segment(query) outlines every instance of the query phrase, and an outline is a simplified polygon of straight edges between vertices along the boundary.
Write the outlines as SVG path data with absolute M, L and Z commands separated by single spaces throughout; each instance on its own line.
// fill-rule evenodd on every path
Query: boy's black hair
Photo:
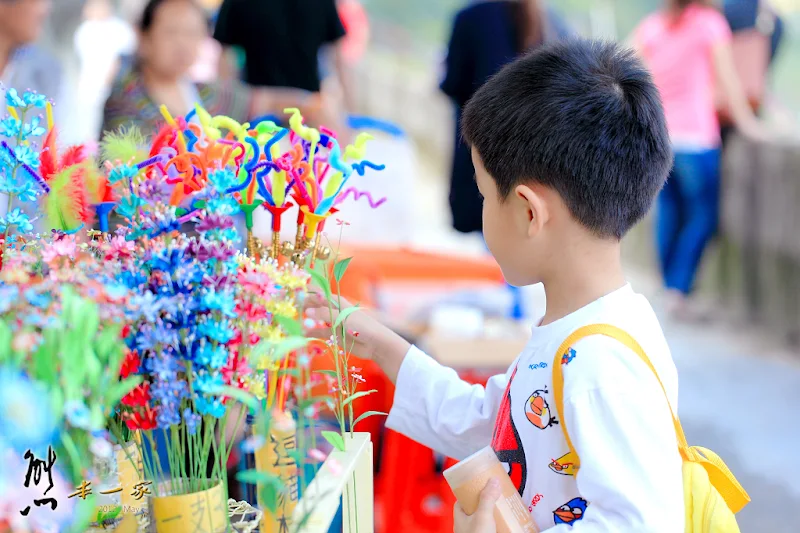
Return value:
M 631 227 L 644 217 L 665 181 L 672 164 L 672 153 L 660 96 L 648 72 L 632 51 L 611 43 L 578 39 L 545 46 L 510 63 L 481 87 L 467 104 L 463 113 L 462 130 L 466 141 L 476 150 L 488 172 L 494 179 L 501 197 L 506 198 L 517 184 L 536 181 L 557 191 L 576 220 L 600 237 L 621 239 Z

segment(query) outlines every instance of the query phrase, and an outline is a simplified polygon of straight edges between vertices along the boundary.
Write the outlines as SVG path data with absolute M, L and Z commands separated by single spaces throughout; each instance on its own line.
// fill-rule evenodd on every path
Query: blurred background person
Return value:
M 454 21 L 446 61 L 446 75 L 440 87 L 443 92 L 451 98 L 456 108 L 456 118 L 454 134 L 454 148 L 449 199 L 454 227 L 459 233 L 482 232 L 482 201 L 474 177 L 474 171 L 469 147 L 462 140 L 459 128 L 462 108 L 478 88 L 491 76 L 520 53 L 536 48 L 546 42 L 567 36 L 569 32 L 560 17 L 544 6 L 542 0 L 515 0 L 511 1 L 487 1 L 471 5 L 458 12 Z
M 116 16 L 110 0 L 89 0 L 84 7 L 84 19 L 76 31 L 74 38 L 74 46 L 80 62 L 80 68 L 77 97 L 84 116 L 79 124 L 73 124 L 73 128 L 79 125 L 82 130 L 79 135 L 85 140 L 96 139 L 101 126 L 103 105 L 108 95 L 114 78 L 119 69 L 121 56 L 132 54 L 135 50 L 137 38 L 135 30 L 128 22 Z
M 634 32 L 634 46 L 644 57 L 660 90 L 675 155 L 674 167 L 666 185 L 659 196 L 656 215 L 656 241 L 664 285 L 669 293 L 669 310 L 679 316 L 688 317 L 687 296 L 691 293 L 702 256 L 717 227 L 720 197 L 720 129 L 714 95 L 717 82 L 728 103 L 737 128 L 747 134 L 760 137 L 762 130 L 748 102 L 737 74 L 731 47 L 731 31 L 723 14 L 704 0 L 667 0 L 663 8 L 645 19 Z
M 57 60 L 34 44 L 39 38 L 51 7 L 51 0 L 0 0 L 0 80 L 3 84 L 0 88 L 0 96 L 4 96 L 5 88 L 14 87 L 21 91 L 28 89 L 34 90 L 57 101 L 61 88 L 61 69 Z
M 770 63 L 774 60 L 784 35 L 784 22 L 767 0 L 723 0 L 723 12 L 734 34 L 747 30 L 757 29 L 769 37 L 770 44 Z
M 733 33 L 732 41 L 734 61 L 748 102 L 756 113 L 765 105 L 766 90 L 770 70 L 783 37 L 784 25 L 783 21 L 767 0 L 725 0 L 723 4 L 723 12 Z M 718 90 L 717 101 L 722 129 L 723 147 L 732 129 L 733 122 L 726 102 Z
M 236 76 L 239 71 L 237 52 L 243 55 L 242 79 L 249 84 L 258 87 L 290 87 L 317 93 L 321 92 L 320 53 L 331 46 L 332 59 L 340 87 L 341 100 L 337 102 L 330 98 L 325 98 L 325 105 L 329 111 L 332 106 L 343 107 L 345 112 L 352 112 L 354 105 L 351 77 L 342 47 L 345 30 L 338 13 L 335 0 L 224 0 L 220 9 L 214 36 L 224 47 L 219 72 L 222 77 Z
M 122 126 L 138 125 L 144 132 L 154 132 L 164 122 L 159 109 L 164 104 L 173 116 L 183 116 L 200 103 L 211 115 L 226 115 L 240 122 L 288 107 L 305 107 L 309 100 L 309 92 L 300 90 L 279 88 L 263 89 L 252 89 L 234 80 L 205 84 L 195 84 L 189 77 L 189 72 L 196 62 L 200 48 L 208 31 L 204 10 L 192 0 L 150 0 L 144 9 L 139 26 L 139 44 L 134 62 L 116 80 L 105 106 L 102 131 L 115 130 Z

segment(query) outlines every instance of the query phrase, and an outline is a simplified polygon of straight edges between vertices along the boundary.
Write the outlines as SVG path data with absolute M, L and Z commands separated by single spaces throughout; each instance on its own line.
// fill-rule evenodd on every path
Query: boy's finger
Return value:
M 323 308 L 327 309 L 329 307 L 329 303 L 322 294 L 315 292 L 308 292 L 303 303 L 305 309 L 309 310 L 310 309 Z
M 325 322 L 335 322 L 338 316 L 338 311 L 334 309 L 316 307 L 314 308 L 306 308 L 306 316 L 311 319 L 316 321 Z
M 491 516 L 493 513 L 495 504 L 501 495 L 500 482 L 496 479 L 492 478 L 488 482 L 486 486 L 481 493 L 478 508 L 475 514 L 486 516 Z
M 468 517 L 468 516 L 464 511 L 458 502 L 456 502 L 453 509 L 454 516 L 454 520 L 455 524 L 458 524 Z

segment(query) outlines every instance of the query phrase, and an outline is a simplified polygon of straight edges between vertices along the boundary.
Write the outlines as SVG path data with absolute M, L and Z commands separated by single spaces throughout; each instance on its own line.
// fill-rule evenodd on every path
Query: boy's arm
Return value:
M 581 495 L 588 503 L 582 518 L 569 525 L 559 525 L 547 531 L 551 533 L 587 533 L 617 531 L 624 532 L 673 533 L 684 529 L 684 504 L 681 460 L 666 398 L 654 376 L 635 354 L 610 339 L 591 338 L 577 344 L 575 360 L 565 367 L 565 406 L 564 421 L 581 462 L 576 481 Z
M 394 403 L 387 421 L 387 427 L 403 434 L 439 452 L 456 459 L 462 459 L 490 443 L 495 420 L 502 396 L 508 381 L 505 375 L 492 376 L 485 388 L 478 385 L 471 385 L 460 379 L 454 370 L 444 367 L 415 347 L 411 347 L 403 360 L 397 375 Z
M 349 313 L 344 324 L 348 333 L 346 344 L 351 354 L 375 361 L 396 386 L 393 406 L 387 420 L 387 427 L 405 435 L 452 458 L 461 459 L 490 444 L 495 419 L 509 377 L 502 375 L 491 378 L 485 387 L 470 385 L 460 379 L 454 370 L 442 366 L 379 321 L 374 311 L 360 310 Z M 305 301 L 307 318 L 335 324 L 340 314 L 319 295 L 310 294 Z M 308 333 L 322 339 L 330 338 L 331 330 L 327 324 L 323 327 L 319 325 Z M 341 298 L 341 308 L 346 309 L 351 305 Z

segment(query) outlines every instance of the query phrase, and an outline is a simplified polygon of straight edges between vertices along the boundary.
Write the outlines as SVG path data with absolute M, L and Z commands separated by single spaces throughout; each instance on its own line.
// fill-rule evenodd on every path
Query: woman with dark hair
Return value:
M 731 45 L 731 31 L 722 13 L 705 1 L 695 0 L 667 0 L 664 8 L 645 19 L 634 32 L 634 45 L 646 61 L 660 90 L 675 157 L 674 167 L 666 185 L 659 196 L 656 221 L 656 237 L 664 284 L 670 295 L 670 310 L 682 316 L 687 311 L 686 298 L 691 292 L 703 252 L 716 230 L 719 212 L 720 188 L 720 132 L 715 97 L 715 84 L 719 85 L 728 103 L 737 128 L 746 135 L 763 137 L 763 131 L 746 98 L 735 68 Z
M 269 113 L 281 112 L 284 107 L 307 107 L 312 93 L 296 89 L 269 88 L 254 89 L 235 81 L 195 84 L 189 79 L 189 72 L 195 63 L 203 41 L 208 35 L 208 27 L 204 10 L 193 0 L 150 0 L 145 7 L 139 26 L 139 44 L 134 63 L 117 77 L 110 96 L 105 105 L 102 132 L 114 130 L 122 126 L 136 125 L 145 133 L 153 133 L 164 122 L 159 109 L 164 104 L 173 116 L 184 116 L 199 103 L 213 115 L 226 115 L 240 122 Z
M 519 54 L 537 47 L 548 41 L 565 37 L 569 32 L 559 17 L 543 6 L 542 0 L 513 0 L 509 1 L 488 1 L 470 5 L 459 12 L 455 18 L 446 61 L 446 75 L 440 89 L 452 99 L 456 107 L 456 124 L 454 132 L 454 150 L 449 201 L 455 230 L 465 233 L 482 231 L 482 201 L 475 182 L 470 150 L 461 138 L 459 130 L 460 117 L 462 108 L 478 88 L 490 77 Z

